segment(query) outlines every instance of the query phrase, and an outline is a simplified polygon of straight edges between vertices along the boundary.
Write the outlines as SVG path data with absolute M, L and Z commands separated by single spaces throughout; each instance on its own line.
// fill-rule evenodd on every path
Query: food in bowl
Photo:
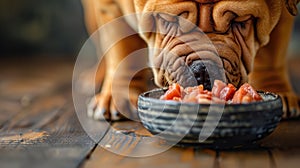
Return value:
M 215 80 L 213 86 L 212 91 L 205 90 L 202 85 L 191 87 L 184 88 L 177 83 L 170 85 L 167 91 L 159 98 L 162 100 L 172 100 L 181 102 L 192 103 L 208 104 L 213 103 L 221 103 L 232 104 L 249 103 L 263 100 L 262 98 L 255 90 L 250 84 L 247 83 L 243 84 L 238 90 L 233 84 L 227 84 L 219 80 Z
M 143 93 L 139 96 L 138 105 L 138 115 L 144 127 L 154 135 L 164 139 L 172 144 L 176 144 L 180 146 L 197 146 L 220 149 L 220 148 L 224 149 L 244 146 L 248 144 L 252 144 L 272 133 L 281 119 L 282 111 L 282 103 L 279 95 L 268 92 L 253 92 L 259 94 L 262 100 L 248 103 L 234 103 L 227 101 L 227 104 L 209 103 L 188 103 L 177 100 L 173 101 L 172 97 L 166 97 L 173 94 L 166 94 L 168 88 L 161 88 L 159 89 L 154 89 Z M 206 128 L 215 128 L 209 137 L 204 141 L 199 141 L 199 136 L 203 131 L 206 132 Z M 245 90 L 250 87 L 243 86 L 234 92 L 239 97 L 244 94 Z M 179 94 L 175 92 L 174 97 L 182 98 Z M 162 100 L 159 98 L 167 98 L 171 100 Z M 178 85 L 176 85 L 178 90 Z

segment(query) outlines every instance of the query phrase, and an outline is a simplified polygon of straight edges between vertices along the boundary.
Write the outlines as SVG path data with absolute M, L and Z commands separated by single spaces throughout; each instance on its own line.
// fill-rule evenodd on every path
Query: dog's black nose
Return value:
M 213 63 L 212 61 L 208 61 L 204 60 L 205 61 L 199 60 L 196 61 L 193 61 L 191 65 L 189 66 L 191 70 L 194 75 L 198 85 L 202 84 L 204 87 L 204 89 L 210 90 L 212 89 L 212 85 L 215 79 L 223 80 L 223 75 L 221 72 L 220 68 Z

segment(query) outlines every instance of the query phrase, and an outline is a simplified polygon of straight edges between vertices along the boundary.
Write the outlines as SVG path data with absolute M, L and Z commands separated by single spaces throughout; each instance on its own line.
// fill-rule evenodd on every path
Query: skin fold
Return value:
M 113 78 L 119 63 L 134 51 L 141 49 L 148 48 L 148 52 L 143 53 L 145 59 L 138 60 L 139 64 L 151 64 L 155 84 L 160 87 L 167 86 L 175 82 L 185 86 L 193 86 L 199 84 L 209 87 L 214 79 L 219 79 L 239 87 L 247 81 L 258 90 L 269 91 L 279 93 L 282 98 L 284 107 L 284 118 L 296 117 L 300 115 L 299 101 L 292 89 L 288 79 L 285 58 L 294 20 L 293 15 L 297 14 L 297 0 L 176 0 L 93 0 L 82 0 L 85 11 L 86 22 L 89 32 L 93 32 L 103 25 L 112 21 L 120 16 L 137 13 L 136 17 L 126 18 L 122 22 L 108 28 L 107 33 L 100 34 L 99 39 L 95 39 L 97 45 L 109 50 L 105 56 L 105 69 L 100 72 L 105 74 L 102 80 L 101 92 L 90 102 L 88 109 L 89 116 L 98 119 L 109 118 L 113 120 L 118 120 L 124 116 L 129 117 L 136 116 L 136 112 L 130 107 L 135 104 L 140 93 L 149 89 L 147 83 L 147 77 L 151 76 L 148 71 L 141 71 L 132 80 L 127 74 L 136 70 L 129 65 L 124 67 L 122 73 Z M 131 80 L 129 98 L 119 96 L 115 99 L 111 92 L 113 80 L 118 80 L 118 86 L 113 88 L 120 93 L 127 87 L 124 81 Z M 141 32 L 122 40 L 109 49 L 107 45 L 123 33 Z M 116 102 L 121 102 L 119 107 Z

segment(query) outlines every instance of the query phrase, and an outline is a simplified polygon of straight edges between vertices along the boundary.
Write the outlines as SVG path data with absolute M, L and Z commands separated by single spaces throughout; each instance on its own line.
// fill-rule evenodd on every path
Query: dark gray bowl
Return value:
M 258 92 L 263 97 L 263 101 L 246 104 L 228 104 L 224 105 L 220 104 L 205 104 L 183 103 L 172 101 L 159 100 L 159 98 L 167 89 L 154 89 L 140 95 L 138 101 L 138 114 L 143 125 L 147 129 L 153 134 L 162 138 L 169 142 L 179 145 L 187 145 L 208 147 L 215 148 L 232 148 L 254 143 L 258 140 L 270 134 L 276 127 L 281 119 L 282 113 L 282 103 L 280 97 L 272 93 L 265 92 Z M 201 138 L 199 141 L 199 134 Z

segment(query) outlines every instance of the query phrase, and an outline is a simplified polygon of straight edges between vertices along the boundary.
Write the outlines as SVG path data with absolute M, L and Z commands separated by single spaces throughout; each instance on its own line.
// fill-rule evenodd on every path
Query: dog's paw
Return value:
M 296 118 L 300 116 L 300 98 L 295 95 L 294 93 L 290 92 L 285 92 L 283 93 L 279 93 L 280 96 L 282 100 L 283 108 L 283 118 L 286 119 L 292 118 Z
M 136 107 L 138 97 L 138 93 L 131 93 L 129 97 L 122 93 L 115 95 L 109 92 L 101 92 L 93 97 L 88 104 L 87 111 L 87 115 L 92 118 L 96 120 L 109 120 L 116 121 L 125 119 L 129 118 L 134 120 L 138 118 L 137 116 L 137 112 Z
M 87 113 L 88 117 L 90 117 L 96 120 L 102 120 L 109 119 L 109 112 L 107 111 L 110 103 L 111 95 L 102 93 L 104 94 L 98 93 L 100 94 L 95 95 L 90 101 L 87 106 Z

